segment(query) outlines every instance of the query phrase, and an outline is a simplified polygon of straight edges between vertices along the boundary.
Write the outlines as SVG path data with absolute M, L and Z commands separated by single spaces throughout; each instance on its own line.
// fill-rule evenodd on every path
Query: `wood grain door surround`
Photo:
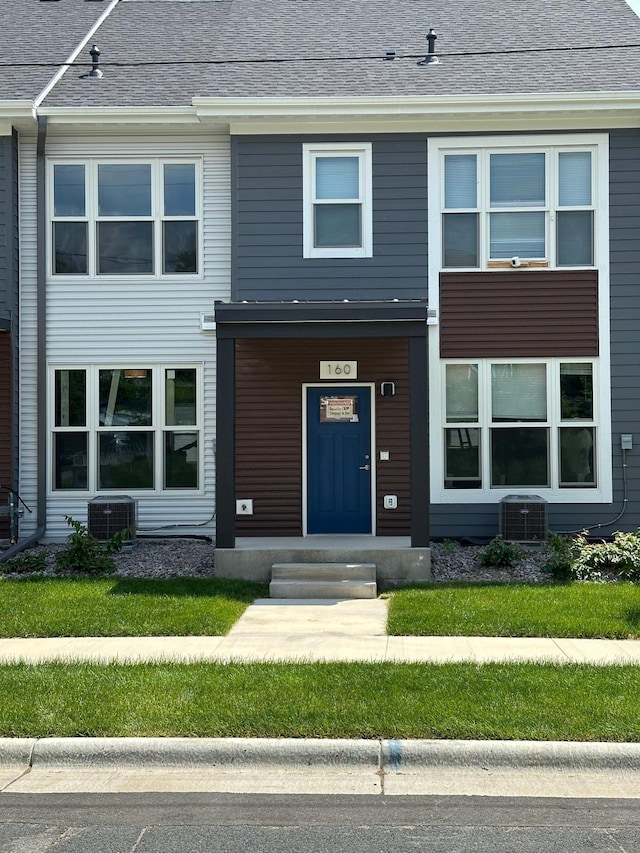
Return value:
M 237 497 L 253 499 L 253 514 L 237 516 L 237 534 L 241 536 L 303 536 L 303 465 L 304 459 L 303 388 L 311 384 L 320 385 L 319 364 L 321 360 L 347 360 L 359 363 L 356 384 L 370 384 L 375 395 L 373 432 L 376 444 L 371 450 L 377 460 L 373 499 L 376 520 L 375 535 L 408 535 L 410 531 L 409 374 L 409 346 L 406 338 L 365 339 L 237 339 L 236 344 L 236 363 L 235 492 Z M 395 396 L 381 397 L 379 384 L 384 381 L 395 382 Z M 384 494 L 397 494 L 398 509 L 385 511 L 383 503 Z M 386 451 L 390 459 L 383 461 L 378 459 L 381 450 Z

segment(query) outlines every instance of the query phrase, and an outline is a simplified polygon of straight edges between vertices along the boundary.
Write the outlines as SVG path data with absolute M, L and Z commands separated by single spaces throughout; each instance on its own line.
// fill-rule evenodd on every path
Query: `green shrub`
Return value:
M 116 567 L 111 555 L 121 550 L 125 531 L 115 534 L 111 539 L 104 543 L 99 542 L 88 530 L 85 525 L 69 516 L 65 516 L 66 521 L 73 530 L 68 536 L 65 548 L 57 553 L 55 559 L 58 571 L 96 573 L 104 574 L 113 572 Z
M 489 567 L 509 568 L 516 564 L 524 555 L 522 548 L 514 542 L 507 542 L 497 535 L 482 551 L 479 559 L 482 566 Z
M 615 532 L 611 541 L 607 541 L 583 545 L 575 562 L 574 571 L 576 578 L 580 580 L 598 580 L 605 574 L 613 573 L 621 580 L 636 582 L 640 580 L 640 538 L 638 531 L 634 533 Z
M 585 533 L 572 538 L 562 536 L 558 534 L 551 534 L 549 544 L 551 555 L 544 568 L 558 580 L 572 580 L 595 581 L 602 580 L 605 575 L 613 575 L 621 581 L 640 582 L 640 530 L 633 533 L 615 532 L 611 541 L 588 543 Z
M 0 564 L 0 571 L 4 573 L 21 574 L 25 574 L 44 571 L 46 568 L 46 555 L 44 551 L 39 551 L 26 554 L 21 554 Z
M 574 579 L 574 564 L 586 540 L 582 537 L 574 538 L 567 537 L 557 533 L 550 533 L 547 548 L 549 555 L 547 562 L 543 565 L 543 570 L 551 574 L 556 581 L 566 582 Z

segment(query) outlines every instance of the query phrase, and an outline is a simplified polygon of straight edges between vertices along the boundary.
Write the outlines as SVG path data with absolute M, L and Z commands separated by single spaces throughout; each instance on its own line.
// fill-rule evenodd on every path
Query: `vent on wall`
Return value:
M 117 533 L 123 532 L 123 540 L 125 544 L 132 543 L 136 537 L 137 515 L 137 502 L 128 496 L 103 496 L 88 501 L 88 530 L 98 541 L 107 541 Z
M 499 514 L 499 530 L 501 538 L 505 540 L 526 543 L 538 543 L 546 541 L 548 532 L 547 503 L 545 499 L 539 496 L 525 495 L 508 495 L 500 501 Z

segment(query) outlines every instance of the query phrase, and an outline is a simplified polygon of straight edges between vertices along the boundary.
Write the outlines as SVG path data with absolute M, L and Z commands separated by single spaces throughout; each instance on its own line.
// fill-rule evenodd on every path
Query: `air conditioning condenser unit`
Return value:
M 132 544 L 136 537 L 137 519 L 137 501 L 127 496 L 101 496 L 88 501 L 88 530 L 98 541 L 107 541 L 118 533 L 123 533 L 123 544 Z
M 543 497 L 532 495 L 509 495 L 500 500 L 499 511 L 499 533 L 503 540 L 534 544 L 547 541 L 548 529 L 547 502 Z

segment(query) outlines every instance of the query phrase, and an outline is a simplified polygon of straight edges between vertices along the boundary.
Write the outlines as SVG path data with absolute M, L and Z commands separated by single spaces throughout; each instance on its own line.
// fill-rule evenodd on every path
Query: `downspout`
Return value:
M 18 543 L 0 554 L 0 564 L 37 542 L 46 529 L 47 465 L 47 429 L 46 336 L 46 266 L 47 222 L 45 198 L 46 166 L 45 154 L 47 131 L 47 116 L 38 116 L 37 156 L 36 169 L 37 232 L 37 308 L 36 312 L 37 332 L 37 479 L 37 526 L 35 532 L 23 541 Z

